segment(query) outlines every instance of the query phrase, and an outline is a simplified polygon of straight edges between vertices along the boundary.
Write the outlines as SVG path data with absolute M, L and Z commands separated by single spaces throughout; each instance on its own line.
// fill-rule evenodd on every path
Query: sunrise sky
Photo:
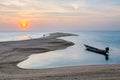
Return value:
M 26 30 L 120 30 L 120 0 L 0 0 L 0 30 L 22 30 L 21 24 L 24 25 L 27 25 Z M 22 26 L 24 27 L 26 26 Z

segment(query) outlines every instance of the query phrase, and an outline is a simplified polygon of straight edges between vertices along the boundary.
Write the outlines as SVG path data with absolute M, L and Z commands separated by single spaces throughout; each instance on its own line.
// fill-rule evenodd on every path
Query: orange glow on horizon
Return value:
M 28 23 L 25 21 L 24 21 L 19 24 L 21 24 L 21 28 L 24 29 L 26 29 L 28 27 Z

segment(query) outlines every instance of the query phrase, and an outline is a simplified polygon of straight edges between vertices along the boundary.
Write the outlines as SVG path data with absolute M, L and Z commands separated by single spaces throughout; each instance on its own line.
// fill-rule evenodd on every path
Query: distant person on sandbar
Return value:
M 42 36 L 45 37 L 45 34 Z

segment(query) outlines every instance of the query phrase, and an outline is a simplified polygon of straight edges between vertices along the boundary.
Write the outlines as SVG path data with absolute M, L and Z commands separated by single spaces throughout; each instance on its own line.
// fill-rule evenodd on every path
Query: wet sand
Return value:
M 56 68 L 40 69 L 31 69 L 33 70 L 27 69 L 22 69 L 17 67 L 16 65 L 20 62 L 26 59 L 32 54 L 40 53 L 44 54 L 44 52 L 52 51 L 54 50 L 65 49 L 70 46 L 72 46 L 75 44 L 72 42 L 66 41 L 62 39 L 58 39 L 59 37 L 72 36 L 77 36 L 77 35 L 65 33 L 53 33 L 48 36 L 46 36 L 36 39 L 24 40 L 20 41 L 16 41 L 0 42 L 0 80 L 120 80 L 120 64 L 116 64 L 98 65 L 88 65 L 84 66 L 60 67 Z

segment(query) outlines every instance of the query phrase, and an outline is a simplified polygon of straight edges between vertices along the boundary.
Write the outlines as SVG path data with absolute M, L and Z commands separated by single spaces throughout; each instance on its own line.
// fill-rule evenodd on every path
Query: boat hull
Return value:
M 107 52 L 104 50 L 99 49 L 88 45 L 84 45 L 86 48 L 86 50 L 90 51 L 101 54 L 107 56 L 108 56 Z

